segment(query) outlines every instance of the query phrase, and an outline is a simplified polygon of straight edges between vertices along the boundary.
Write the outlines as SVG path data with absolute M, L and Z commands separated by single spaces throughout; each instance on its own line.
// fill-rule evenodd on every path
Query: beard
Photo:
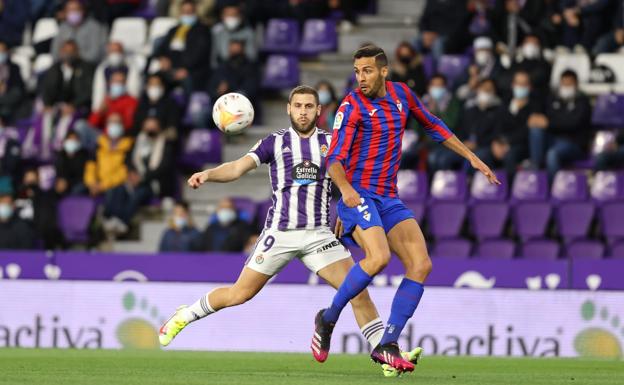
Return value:
M 313 130 L 316 125 L 316 118 L 311 121 L 306 125 L 302 125 L 295 121 L 291 115 L 290 119 L 292 127 L 299 133 L 304 135 L 309 133 Z
M 368 86 L 366 92 L 362 91 L 363 94 L 367 97 L 372 99 L 377 98 L 382 87 L 385 81 L 383 77 L 379 76 L 375 82 L 372 86 Z

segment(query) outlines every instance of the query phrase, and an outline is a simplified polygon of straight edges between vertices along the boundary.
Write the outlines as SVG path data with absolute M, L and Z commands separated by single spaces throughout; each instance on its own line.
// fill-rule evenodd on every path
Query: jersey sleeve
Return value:
M 430 112 L 422 103 L 414 92 L 410 88 L 403 84 L 401 85 L 405 92 L 408 103 L 408 107 L 411 113 L 415 118 L 423 127 L 426 133 L 436 142 L 443 142 L 453 136 L 453 133 L 442 120 Z
M 336 113 L 334 122 L 331 143 L 327 158 L 328 166 L 335 162 L 339 162 L 344 166 L 354 139 L 360 121 L 359 110 L 356 106 L 352 105 L 347 96 Z
M 264 163 L 270 163 L 274 158 L 274 147 L 275 135 L 270 135 L 260 140 L 250 149 L 250 151 L 246 154 L 253 158 L 257 166 L 259 166 Z

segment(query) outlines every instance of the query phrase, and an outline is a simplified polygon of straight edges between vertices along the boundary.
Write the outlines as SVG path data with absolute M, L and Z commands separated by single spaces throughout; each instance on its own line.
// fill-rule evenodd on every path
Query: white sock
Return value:
M 380 318 L 376 318 L 365 325 L 361 328 L 361 332 L 370 344 L 372 348 L 375 348 L 380 342 L 384 333 L 384 326 L 382 321 Z
M 203 296 L 193 304 L 184 309 L 181 314 L 187 322 L 192 322 L 205 317 L 211 314 L 216 312 L 212 307 L 209 302 L 209 296 L 212 291 Z

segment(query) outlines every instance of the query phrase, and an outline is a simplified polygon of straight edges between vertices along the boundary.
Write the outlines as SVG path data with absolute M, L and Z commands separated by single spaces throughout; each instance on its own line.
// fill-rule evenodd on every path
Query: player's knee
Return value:
M 369 266 L 377 273 L 383 270 L 388 264 L 390 260 L 390 252 L 388 251 L 386 252 L 380 252 L 374 255 L 370 255 L 370 259 L 367 255 L 367 259 L 369 259 Z
M 428 276 L 431 272 L 433 267 L 431 259 L 428 257 L 420 259 L 407 269 L 410 273 L 409 275 L 415 278 L 420 281 L 424 281 Z

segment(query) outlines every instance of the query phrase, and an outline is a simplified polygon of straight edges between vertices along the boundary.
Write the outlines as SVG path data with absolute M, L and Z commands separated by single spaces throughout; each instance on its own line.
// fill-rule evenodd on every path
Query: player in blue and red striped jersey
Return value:
M 359 88 L 353 91 L 343 100 L 335 119 L 331 146 L 327 158 L 329 174 L 343 195 L 338 204 L 339 225 L 336 230 L 346 240 L 355 240 L 365 252 L 365 258 L 352 268 L 336 294 L 330 307 L 319 311 L 316 317 L 313 346 L 321 346 L 324 353 L 328 353 L 332 331 L 341 311 L 351 299 L 368 286 L 374 276 L 383 270 L 390 260 L 391 250 L 398 256 L 406 270 L 405 277 L 397 289 L 382 341 L 370 354 L 375 362 L 389 365 L 400 371 L 413 371 L 414 365 L 401 356 L 397 342 L 399 336 L 406 323 L 413 314 L 423 294 L 423 285 L 432 268 L 424 237 L 412 213 L 399 199 L 396 183 L 401 154 L 401 141 L 409 115 L 415 117 L 431 138 L 467 159 L 473 167 L 485 175 L 492 184 L 500 184 L 493 172 L 453 134 L 443 122 L 427 110 L 416 96 L 405 84 L 385 81 L 388 74 L 387 57 L 381 48 L 370 45 L 360 48 L 354 55 L 354 69 Z

